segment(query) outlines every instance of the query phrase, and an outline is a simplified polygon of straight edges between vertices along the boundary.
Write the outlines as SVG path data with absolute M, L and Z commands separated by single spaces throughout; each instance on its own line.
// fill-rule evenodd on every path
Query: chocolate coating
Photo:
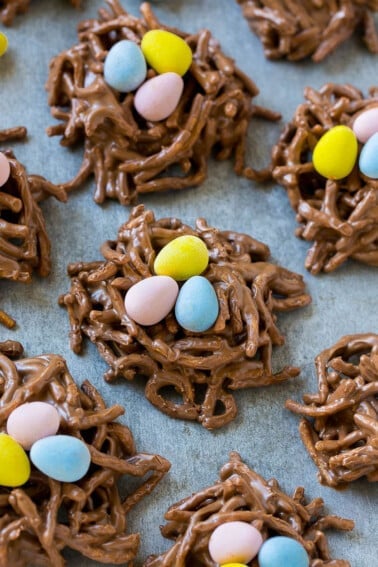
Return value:
M 117 240 L 104 243 L 101 249 L 104 259 L 96 262 L 70 264 L 68 270 L 71 280 L 71 290 L 58 301 L 67 309 L 71 327 L 70 335 L 71 347 L 76 353 L 81 352 L 85 336 L 95 343 L 101 355 L 110 367 L 104 378 L 110 382 L 118 376 L 130 381 L 140 374 L 146 379 L 145 395 L 157 408 L 172 417 L 198 421 L 208 429 L 219 428 L 235 418 L 238 409 L 231 391 L 242 388 L 264 386 L 278 383 L 298 374 L 298 368 L 288 367 L 275 374 L 272 370 L 272 347 L 283 344 L 284 339 L 276 324 L 276 313 L 305 306 L 311 301 L 301 276 L 268 262 L 269 248 L 248 235 L 227 231 L 223 232 L 208 226 L 204 219 L 198 219 L 194 229 L 175 218 L 155 219 L 153 213 L 138 205 L 131 213 L 129 220 L 119 228 Z M 213 327 L 203 333 L 188 332 L 179 326 L 172 311 L 161 323 L 148 327 L 139 326 L 127 316 L 124 305 L 124 298 L 128 289 L 142 279 L 152 275 L 155 257 L 162 247 L 175 238 L 186 234 L 194 235 L 204 240 L 209 252 L 209 265 L 203 274 L 214 286 L 220 306 L 219 315 Z M 183 400 L 179 403 L 171 399 L 173 392 Z
M 0 18 L 3 24 L 8 26 L 12 25 L 14 18 L 18 15 L 26 13 L 28 9 L 30 4 L 30 0 L 0 0 Z M 81 0 L 70 0 L 71 4 L 76 7 L 80 7 Z
M 235 452 L 230 454 L 230 461 L 221 468 L 219 480 L 213 485 L 171 506 L 165 514 L 166 523 L 161 529 L 162 535 L 175 542 L 168 551 L 158 556 L 148 558 L 143 567 L 218 567 L 216 563 L 209 557 L 208 546 L 210 537 L 216 527 L 225 522 L 240 521 L 249 523 L 260 531 L 264 540 L 275 535 L 283 535 L 295 539 L 307 550 L 310 567 L 330 566 L 335 567 L 350 567 L 350 562 L 340 559 L 331 559 L 326 536 L 324 532 L 329 529 L 352 530 L 355 522 L 332 515 L 324 515 L 322 498 L 317 498 L 307 503 L 303 487 L 296 488 L 292 497 L 283 493 L 275 479 L 267 481 L 243 463 L 239 455 Z M 248 564 L 252 567 L 258 567 L 258 561 L 256 557 Z
M 38 202 L 49 196 L 53 196 L 61 201 L 66 201 L 66 194 L 64 190 L 56 186 L 40 176 L 27 174 L 24 167 L 15 157 L 11 150 L 4 151 L 10 163 L 10 176 L 6 183 L 0 187 L 0 279 L 4 278 L 16 281 L 30 282 L 34 269 L 41 276 L 48 276 L 51 267 L 50 254 L 50 242 L 46 230 L 44 218 Z M 0 142 L 5 142 L 17 139 L 23 139 L 26 135 L 26 130 L 23 126 L 0 131 Z M 0 323 L 10 328 L 15 325 L 15 321 L 1 310 L 0 312 Z
M 340 85 L 330 83 L 325 85 L 318 91 L 309 87 L 304 90 L 305 102 L 298 107 L 292 120 L 288 123 L 273 150 L 273 176 L 287 191 L 291 206 L 295 210 L 297 220 L 300 225 L 296 232 L 297 236 L 313 243 L 307 255 L 305 266 L 311 273 L 330 272 L 336 269 L 349 258 L 378 267 L 378 180 L 363 176 L 358 167 L 358 161 L 348 177 L 335 181 L 324 178 L 315 171 L 312 161 L 312 151 L 323 134 L 333 127 L 340 124 L 352 127 L 353 122 L 360 113 L 368 109 L 378 106 L 378 88 L 371 88 L 370 96 L 366 97 L 356 88 L 348 84 Z
M 52 114 L 61 123 L 48 129 L 48 135 L 60 135 L 63 146 L 84 145 L 84 155 L 81 168 L 75 178 L 62 186 L 69 191 L 78 187 L 93 173 L 96 181 L 95 201 L 102 204 L 106 198 L 117 199 L 123 206 L 134 202 L 139 193 L 173 190 L 200 185 L 207 176 L 207 163 L 211 154 L 216 152 L 216 159 L 233 159 L 236 174 L 259 180 L 271 178 L 271 167 L 259 172 L 244 165 L 248 124 L 254 116 L 276 121 L 280 115 L 252 104 L 252 99 L 259 93 L 256 85 L 235 66 L 234 61 L 222 52 L 220 46 L 207 29 L 194 35 L 160 24 L 147 2 L 141 5 L 142 18 L 138 19 L 128 14 L 117 0 L 107 0 L 108 8 L 100 10 L 98 19 L 85 20 L 79 24 L 79 43 L 51 60 L 47 89 Z M 104 60 L 111 46 L 124 38 L 139 43 L 146 32 L 157 28 L 168 30 L 185 39 L 193 53 L 192 65 L 184 77 L 184 91 L 176 110 L 165 120 L 158 122 L 146 122 L 134 109 L 134 93 L 120 94 L 104 82 L 103 72 Z M 149 70 L 148 79 L 155 75 L 155 71 Z
M 73 380 L 62 357 L 51 354 L 29 358 L 13 362 L 6 356 L 0 353 L 0 431 L 4 433 L 7 418 L 14 409 L 25 402 L 44 401 L 53 404 L 61 418 L 59 433 L 75 436 L 85 442 L 91 454 L 91 465 L 87 474 L 79 481 L 72 483 L 62 483 L 47 477 L 33 467 L 30 480 L 20 488 L 12 489 L 0 487 L 0 565 L 16 567 L 44 566 L 62 567 L 66 564 L 61 552 L 65 549 L 70 548 L 97 562 L 130 565 L 138 550 L 139 534 L 129 534 L 127 527 L 127 514 L 141 499 L 150 493 L 170 468 L 168 461 L 157 455 L 137 453 L 130 429 L 113 420 L 124 413 L 124 407 L 117 405 L 107 408 L 99 393 L 88 381 L 84 382 L 80 390 Z M 123 498 L 118 488 L 118 480 L 125 475 L 142 479 L 138 487 L 128 486 L 128 495 Z
M 251 28 L 259 37 L 262 43 L 266 57 L 272 59 L 286 58 L 292 61 L 300 60 L 310 56 L 315 63 L 320 62 L 330 54 L 356 31 L 362 34 L 363 40 L 369 50 L 373 53 L 378 53 L 378 36 L 375 26 L 374 13 L 378 11 L 378 0 L 372 0 L 259 0 L 236 0 L 242 6 L 243 14 Z
M 320 482 L 334 488 L 344 487 L 358 478 L 365 477 L 372 482 L 378 482 L 378 334 L 362 334 L 342 337 L 336 344 L 320 353 L 315 359 L 315 363 L 318 380 L 318 392 L 314 394 L 303 395 L 304 405 L 291 400 L 286 401 L 286 407 L 293 412 L 303 416 L 300 422 L 299 431 L 306 448 L 319 470 L 318 477 Z

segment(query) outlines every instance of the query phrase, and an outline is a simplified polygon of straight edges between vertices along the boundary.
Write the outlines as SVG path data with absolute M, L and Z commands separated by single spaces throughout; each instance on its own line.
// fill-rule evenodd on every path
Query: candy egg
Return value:
M 218 317 L 219 309 L 218 300 L 214 289 L 210 282 L 205 278 L 201 276 L 194 276 L 186 281 L 179 292 L 175 307 L 175 315 L 178 322 L 184 329 L 194 332 L 203 332 L 212 327 Z
M 10 414 L 7 423 L 7 433 L 13 437 L 24 449 L 29 450 L 33 443 L 40 439 L 48 436 L 55 435 L 59 428 L 60 420 L 59 413 L 53 405 L 43 402 L 35 401 L 37 402 L 26 403 L 19 406 Z
M 2 32 L 0 32 L 0 57 L 5 54 L 8 48 L 8 40 L 6 35 Z
M 226 564 L 222 564 L 222 566 L 220 567 L 248 567 L 247 565 L 239 563 L 228 563 Z
M 363 147 L 360 154 L 359 161 L 359 167 L 361 172 L 365 175 L 369 177 L 374 179 L 378 179 L 378 133 L 371 136 Z
M 177 282 L 172 278 L 168 276 L 153 276 L 140 281 L 132 286 L 128 291 L 125 298 L 125 306 L 128 316 L 141 325 L 153 325 L 165 318 L 174 306 L 179 290 Z
M 163 120 L 169 116 L 176 108 L 182 94 L 184 86 L 183 79 L 176 73 L 169 72 L 152 78 L 144 83 L 138 90 L 135 95 L 134 101 L 134 105 L 139 114 L 148 121 L 158 121 Z
M 313 163 L 315 170 L 323 176 L 327 178 L 335 180 L 344 178 L 350 174 L 355 164 L 358 150 L 358 145 L 356 137 L 353 131 L 348 126 L 340 125 L 332 128 L 322 136 L 314 148 L 313 157 Z
M 149 30 L 143 37 L 141 44 L 142 51 L 149 65 L 160 74 L 168 72 L 174 72 L 181 76 L 185 74 L 192 62 L 192 52 L 189 46 L 184 40 L 174 33 L 163 30 Z
M 33 463 L 41 472 L 54 479 L 63 482 L 74 482 L 84 477 L 89 468 L 91 459 L 89 450 L 84 442 L 74 437 L 66 435 L 55 435 L 38 440 L 33 445 L 30 452 L 30 458 Z
M 308 567 L 310 563 L 308 555 L 304 547 L 300 543 L 293 539 L 285 536 L 277 536 L 268 539 L 264 542 L 259 552 L 258 557 L 259 567 L 282 567 L 287 565 L 291 567 Z
M 0 152 L 0 187 L 6 183 L 9 178 L 10 174 L 10 164 L 8 159 L 5 155 L 4 153 Z
M 353 130 L 357 137 L 360 142 L 364 143 L 374 134 L 378 132 L 378 105 L 365 111 L 358 115 L 353 124 Z
M 257 554 L 263 542 L 261 534 L 256 528 L 248 523 L 239 521 L 225 523 L 218 526 L 212 534 L 209 540 L 209 553 L 213 561 L 222 565 L 231 563 L 242 564 L 250 562 Z
M 15 487 L 20 486 L 26 483 L 30 476 L 30 462 L 23 448 L 9 435 L 2 433 L 0 435 L 0 485 L 8 487 Z
M 209 256 L 207 248 L 205 244 L 200 238 L 190 235 L 183 235 L 169 242 L 158 254 L 154 263 L 154 270 L 157 275 L 167 275 L 178 281 L 185 280 L 193 276 L 198 275 L 204 271 L 208 264 Z
M 104 80 L 113 88 L 121 92 L 129 92 L 135 90 L 145 79 L 147 71 L 146 61 L 140 48 L 134 41 L 126 40 L 122 40 L 113 45 L 106 57 L 104 64 Z

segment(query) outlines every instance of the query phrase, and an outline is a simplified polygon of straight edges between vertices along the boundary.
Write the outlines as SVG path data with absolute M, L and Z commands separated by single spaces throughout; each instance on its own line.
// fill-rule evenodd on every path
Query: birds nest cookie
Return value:
M 317 63 L 323 60 L 356 31 L 362 32 L 363 40 L 369 50 L 373 53 L 378 53 L 378 38 L 375 23 L 374 16 L 378 9 L 378 0 L 335 0 L 330 2 L 321 0 L 292 0 L 285 2 L 278 0 L 236 0 L 242 7 L 243 13 L 251 28 L 261 40 L 266 57 L 273 59 L 286 58 L 293 61 L 311 57 L 313 61 Z
M 12 25 L 14 19 L 17 15 L 26 13 L 28 9 L 30 4 L 30 0 L 0 0 L 0 18 L 4 25 Z M 71 4 L 76 7 L 80 7 L 81 0 L 70 0 Z
M 348 84 L 340 85 L 329 83 L 317 91 L 309 87 L 305 89 L 305 100 L 297 109 L 293 118 L 287 125 L 273 151 L 273 176 L 286 190 L 292 207 L 295 211 L 299 227 L 296 232 L 297 236 L 313 243 L 307 255 L 305 267 L 313 273 L 334 271 L 349 258 L 378 267 L 378 167 L 376 158 L 378 145 L 378 88 L 371 88 L 369 96 L 365 97 L 360 90 Z
M 84 145 L 84 155 L 80 172 L 63 188 L 71 190 L 81 185 L 93 173 L 96 187 L 94 200 L 102 204 L 108 197 L 126 205 L 134 201 L 139 193 L 174 190 L 200 185 L 207 176 L 207 162 L 213 153 L 217 159 L 233 159 L 235 172 L 253 179 L 265 179 L 271 176 L 271 168 L 258 172 L 244 164 L 248 125 L 255 116 L 275 121 L 280 115 L 251 103 L 259 90 L 223 51 L 208 29 L 192 35 L 159 23 L 147 2 L 141 5 L 142 18 L 130 16 L 117 0 L 107 0 L 108 8 L 99 10 L 99 18 L 81 22 L 78 29 L 79 43 L 55 57 L 51 62 L 47 88 L 52 114 L 60 123 L 48 129 L 48 135 L 59 135 L 63 146 Z
M 362 477 L 366 477 L 371 482 L 378 482 L 378 334 L 359 334 L 342 337 L 336 344 L 320 353 L 315 360 L 318 383 L 318 393 L 303 395 L 303 405 L 290 399 L 286 403 L 286 407 L 302 417 L 299 428 L 300 434 L 306 448 L 319 470 L 318 477 L 320 482 L 334 488 L 342 487 Z
M 233 391 L 243 388 L 263 386 L 279 383 L 298 374 L 298 368 L 288 367 L 277 373 L 272 371 L 272 348 L 285 342 L 276 323 L 277 313 L 305 306 L 311 301 L 301 276 L 269 262 L 269 250 L 267 246 L 247 235 L 229 231 L 221 231 L 208 226 L 204 219 L 198 219 L 194 229 L 175 218 L 155 219 L 153 213 L 140 206 L 133 210 L 128 221 L 120 227 L 116 241 L 105 242 L 101 249 L 103 259 L 95 262 L 78 262 L 69 265 L 68 272 L 71 277 L 71 289 L 59 299 L 69 314 L 71 347 L 77 353 L 81 352 L 85 336 L 94 343 L 110 368 L 104 377 L 109 382 L 120 376 L 130 381 L 140 374 L 146 379 L 145 395 L 152 404 L 171 417 L 199 421 L 208 429 L 221 427 L 233 419 L 237 412 Z M 172 394 L 181 398 L 179 402 L 172 399 Z
M 229 462 L 222 467 L 219 480 L 215 484 L 172 505 L 165 514 L 166 523 L 161 529 L 162 535 L 173 541 L 172 547 L 162 555 L 149 557 L 143 567 L 248 567 L 284 567 L 320 567 L 324 566 L 351 567 L 347 560 L 331 558 L 325 531 L 329 529 L 350 530 L 355 526 L 352 521 L 323 513 L 324 504 L 321 498 L 306 502 L 304 488 L 296 488 L 292 497 L 284 493 L 275 479 L 267 481 L 246 465 L 237 453 L 231 453 Z
M 62 357 L 49 354 L 13 361 L 4 354 L 0 354 L 0 562 L 1 566 L 24 567 L 35 565 L 63 567 L 65 563 L 62 553 L 64 549 L 71 549 L 90 559 L 103 563 L 131 565 L 139 547 L 139 534 L 129 534 L 127 515 L 141 499 L 150 493 L 169 469 L 169 462 L 157 455 L 138 453 L 130 429 L 114 420 L 125 412 L 119 404 L 108 408 L 97 390 L 86 380 L 79 389 L 71 376 Z M 131 479 L 140 479 L 139 486 L 129 486 L 127 495 L 123 496 L 118 482 L 125 477 Z M 0 345 L 0 353 L 19 354 L 19 344 L 9 341 Z
M 34 269 L 41 276 L 48 276 L 51 267 L 50 254 L 50 243 L 46 230 L 44 218 L 38 202 L 51 195 L 61 201 L 66 201 L 66 194 L 64 190 L 54 185 L 39 175 L 29 175 L 22 164 L 18 161 L 10 150 L 0 153 L 0 278 L 24 282 L 30 282 Z M 0 143 L 7 142 L 13 139 L 23 139 L 26 134 L 26 129 L 21 127 L 0 131 Z M 0 311 L 0 322 L 10 327 L 14 325 L 13 320 Z

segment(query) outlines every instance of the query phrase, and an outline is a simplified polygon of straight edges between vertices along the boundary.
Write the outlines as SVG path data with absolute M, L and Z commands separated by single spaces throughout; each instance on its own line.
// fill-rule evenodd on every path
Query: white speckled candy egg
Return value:
M 135 90 L 145 79 L 147 72 L 147 67 L 145 58 L 140 48 L 135 42 L 128 40 L 122 40 L 113 45 L 106 57 L 104 64 L 104 79 L 110 86 L 119 91 L 125 93 Z
M 240 521 L 235 521 L 222 524 L 217 527 L 212 534 L 209 540 L 209 552 L 213 561 L 222 565 L 229 563 L 249 563 L 257 554 L 263 542 L 261 534 L 256 528 L 248 523 Z
M 10 164 L 8 159 L 4 153 L 0 152 L 0 187 L 4 185 L 7 181 L 10 175 Z
M 137 111 L 144 119 L 151 121 L 158 121 L 163 120 L 169 116 L 176 108 L 183 92 L 184 84 L 183 79 L 177 73 L 169 72 L 157 76 L 145 82 L 137 91 L 134 100 L 134 104 Z
M 26 403 L 19 406 L 10 414 L 7 423 L 7 433 L 15 439 L 24 449 L 29 450 L 33 444 L 40 439 L 46 437 L 56 434 L 59 428 L 60 421 L 60 417 L 58 412 L 54 406 L 45 402 L 35 401 L 37 402 Z
M 129 317 L 141 325 L 153 325 L 165 318 L 172 309 L 175 303 L 179 290 L 177 282 L 172 278 L 168 276 L 152 276 L 141 281 L 132 286 L 128 291 L 125 297 L 125 308 Z
M 378 106 L 368 109 L 365 111 L 358 115 L 353 124 L 353 130 L 356 136 L 360 142 L 364 143 L 374 134 L 378 132 Z
M 359 167 L 362 173 L 367 176 L 373 179 L 378 179 L 378 133 L 376 133 L 372 136 L 371 136 L 363 147 L 360 154 L 359 161 Z
M 175 311 L 175 315 L 178 322 L 184 329 L 194 332 L 203 332 L 212 327 L 218 317 L 219 309 L 218 300 L 214 289 L 210 282 L 205 277 L 199 276 L 193 276 L 185 282 L 180 291 L 176 302 Z
M 75 437 L 67 435 L 56 435 L 41 439 L 32 445 L 30 453 L 30 458 L 33 463 L 41 472 L 54 479 L 63 482 L 74 482 L 84 477 L 88 470 L 90 465 L 91 459 L 89 450 L 84 442 Z

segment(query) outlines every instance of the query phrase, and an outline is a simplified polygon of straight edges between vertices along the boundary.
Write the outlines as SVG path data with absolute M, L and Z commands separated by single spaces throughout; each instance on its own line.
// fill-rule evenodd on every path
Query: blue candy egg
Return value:
M 370 137 L 362 148 L 359 160 L 359 167 L 361 172 L 365 175 L 369 177 L 374 179 L 378 179 L 378 133 L 375 133 Z
M 204 277 L 200 276 L 193 276 L 185 282 L 180 291 L 175 306 L 175 315 L 178 322 L 184 329 L 195 332 L 202 332 L 208 330 L 215 322 L 218 316 L 219 308 L 218 300 L 214 289 L 210 282 Z
M 90 453 L 85 443 L 74 437 L 66 435 L 56 435 L 43 438 L 34 443 L 30 452 L 30 458 L 33 463 L 41 472 L 54 479 L 63 482 L 74 482 L 84 477 L 89 468 L 91 460 Z
M 296 567 L 309 567 L 309 557 L 304 547 L 297 541 L 291 538 L 283 536 L 277 536 L 268 539 L 264 542 L 258 553 L 258 561 L 260 567 L 281 567 L 285 566 Z
M 110 86 L 119 91 L 126 93 L 134 90 L 145 80 L 147 72 L 147 67 L 145 58 L 140 48 L 135 42 L 128 40 L 122 40 L 113 45 L 109 51 L 105 60 L 104 67 L 104 79 Z

